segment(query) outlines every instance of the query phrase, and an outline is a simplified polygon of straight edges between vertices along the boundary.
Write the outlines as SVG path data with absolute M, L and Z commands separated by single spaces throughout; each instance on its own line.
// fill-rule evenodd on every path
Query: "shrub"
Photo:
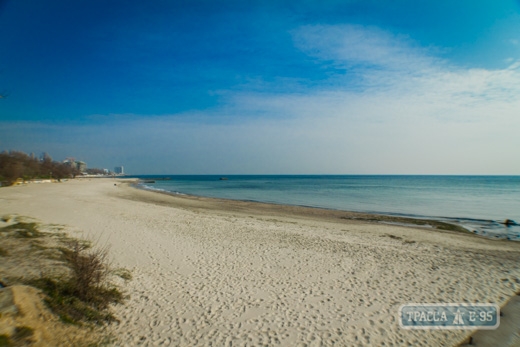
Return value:
M 91 249 L 88 243 L 73 240 L 68 243 L 68 247 L 62 249 L 63 256 L 70 269 L 70 276 L 57 278 L 43 277 L 31 283 L 41 289 L 48 295 L 46 302 L 53 311 L 60 315 L 61 320 L 68 323 L 79 323 L 83 321 L 93 322 L 99 324 L 116 320 L 114 316 L 108 311 L 109 303 L 121 303 L 124 295 L 115 287 L 108 282 L 111 271 L 107 259 L 108 250 L 104 248 L 100 249 Z
M 108 277 L 110 273 L 107 261 L 107 254 L 108 252 L 106 248 L 96 250 L 92 250 L 88 244 L 74 240 L 69 243 L 69 249 L 64 252 L 65 259 L 69 264 L 72 271 L 72 285 L 74 293 L 78 298 L 84 301 L 89 302 L 95 301 L 97 292 L 105 286 Z

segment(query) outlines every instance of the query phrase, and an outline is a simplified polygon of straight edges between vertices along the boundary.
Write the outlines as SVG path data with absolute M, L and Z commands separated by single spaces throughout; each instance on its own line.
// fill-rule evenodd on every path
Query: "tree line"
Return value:
M 4 185 L 9 185 L 13 183 L 19 178 L 26 180 L 37 179 L 54 179 L 73 178 L 80 173 L 78 169 L 67 163 L 55 162 L 48 154 L 44 153 L 40 159 L 35 157 L 33 154 L 29 155 L 19 151 L 5 151 L 0 153 L 0 182 Z

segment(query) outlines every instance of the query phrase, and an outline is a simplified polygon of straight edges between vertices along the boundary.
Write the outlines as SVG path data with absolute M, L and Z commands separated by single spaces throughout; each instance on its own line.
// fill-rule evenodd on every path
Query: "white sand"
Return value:
M 0 214 L 15 214 L 37 218 L 44 223 L 64 224 L 72 235 L 110 244 L 114 265 L 132 269 L 133 279 L 125 288 L 131 295 L 125 306 L 116 307 L 116 314 L 122 322 L 112 327 L 120 341 L 116 345 L 227 346 L 263 345 L 300 346 L 450 346 L 462 341 L 471 331 L 445 331 L 402 330 L 397 321 L 399 305 L 414 302 L 489 302 L 501 305 L 520 288 L 520 243 L 489 240 L 470 235 L 378 224 L 359 223 L 320 215 L 320 211 L 296 213 L 291 208 L 273 207 L 262 209 L 251 203 L 230 203 L 205 199 L 181 198 L 137 190 L 110 179 L 92 179 L 4 188 L 0 189 Z

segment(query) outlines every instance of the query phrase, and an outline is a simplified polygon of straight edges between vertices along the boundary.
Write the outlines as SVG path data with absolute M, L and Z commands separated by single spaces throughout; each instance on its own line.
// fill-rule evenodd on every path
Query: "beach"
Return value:
M 114 266 L 130 269 L 133 279 L 123 285 L 130 297 L 124 305 L 115 307 L 115 313 L 121 322 L 110 327 L 120 346 L 256 346 L 260 345 L 301 346 L 452 346 L 460 343 L 473 332 L 466 330 L 404 330 L 398 324 L 398 308 L 406 303 L 497 303 L 500 307 L 520 290 L 520 243 L 502 240 L 491 240 L 467 233 L 379 223 L 357 220 L 357 215 L 339 211 L 170 195 L 136 189 L 130 185 L 131 181 L 115 179 L 77 179 L 59 183 L 31 184 L 0 189 L 0 214 L 32 217 L 43 223 L 62 225 L 71 236 L 88 239 L 102 246 L 108 245 Z

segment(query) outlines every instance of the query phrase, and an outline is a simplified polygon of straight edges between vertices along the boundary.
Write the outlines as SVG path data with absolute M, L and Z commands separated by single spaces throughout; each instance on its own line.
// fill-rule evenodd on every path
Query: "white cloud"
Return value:
M 293 32 L 295 45 L 306 53 L 321 59 L 334 61 L 338 66 L 349 67 L 357 65 L 396 70 L 408 70 L 411 63 L 418 67 L 426 67 L 431 64 L 431 59 L 426 55 L 427 51 L 417 47 L 412 49 L 412 41 L 405 36 L 396 36 L 375 27 L 367 27 L 356 25 L 341 25 L 339 26 L 305 26 Z
M 499 70 L 473 69 L 457 66 L 436 57 L 430 50 L 419 47 L 410 40 L 378 29 L 358 26 L 307 26 L 293 32 L 296 47 L 315 57 L 317 64 L 331 64 L 338 69 L 333 90 L 329 84 L 300 93 L 267 93 L 227 92 L 223 98 L 223 106 L 212 111 L 150 117 L 130 116 L 86 126 L 62 125 L 41 130 L 41 125 L 26 124 L 0 126 L 0 142 L 11 143 L 11 148 L 32 151 L 19 133 L 29 134 L 35 139 L 33 145 L 60 156 L 76 155 L 99 166 L 125 165 L 129 172 L 140 173 L 403 173 L 415 174 L 519 174 L 520 122 L 520 62 L 512 62 L 508 68 Z M 345 70 L 354 71 L 360 79 L 353 90 Z

